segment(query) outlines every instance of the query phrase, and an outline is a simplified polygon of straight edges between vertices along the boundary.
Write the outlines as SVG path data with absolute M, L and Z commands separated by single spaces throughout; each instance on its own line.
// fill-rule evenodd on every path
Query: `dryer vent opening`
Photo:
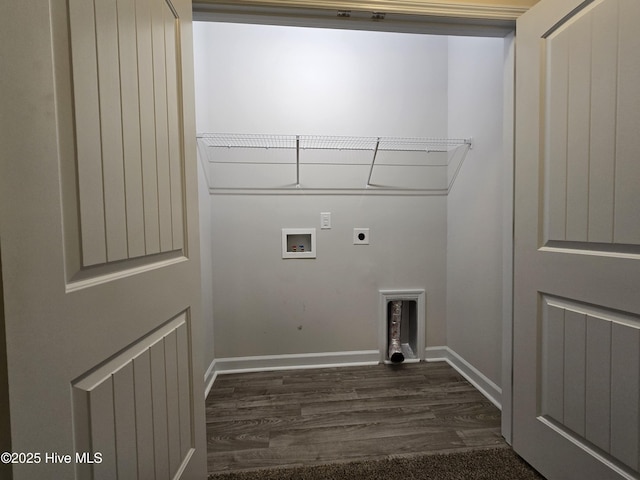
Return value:
M 406 359 L 416 359 L 418 350 L 417 345 L 417 302 L 414 300 L 393 300 L 387 303 L 388 351 L 387 359 L 392 363 L 401 363 Z
M 379 290 L 379 297 L 379 343 L 380 361 L 384 363 L 392 363 L 396 364 L 403 363 L 418 362 L 424 359 L 425 351 L 425 322 L 426 300 L 425 290 L 419 289 L 409 290 Z

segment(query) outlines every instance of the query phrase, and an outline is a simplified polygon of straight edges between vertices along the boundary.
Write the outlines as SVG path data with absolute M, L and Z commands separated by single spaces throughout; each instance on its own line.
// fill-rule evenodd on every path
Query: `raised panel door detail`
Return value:
M 541 355 L 540 371 L 541 385 L 539 403 L 540 417 L 584 446 L 606 456 L 623 468 L 629 468 L 636 472 L 640 467 L 640 320 L 638 316 L 562 298 L 544 295 L 542 299 L 540 351 Z
M 182 99 L 179 21 L 175 10 L 168 0 L 70 0 L 68 4 L 74 109 L 78 228 L 80 252 L 66 252 L 79 257 L 77 269 L 116 264 L 120 269 L 131 268 L 127 261 L 170 252 L 181 252 L 184 246 L 183 151 Z
M 640 237 L 640 164 L 637 160 L 640 149 L 638 130 L 640 123 L 640 33 L 636 27 L 640 17 L 640 3 L 634 0 L 598 0 L 551 30 L 544 40 L 545 78 L 543 82 L 544 114 L 544 233 L 543 244 L 571 248 L 639 253 Z
M 110 478 L 116 471 L 119 478 L 174 478 L 188 460 L 194 447 L 193 434 L 189 360 L 191 355 L 188 339 L 188 315 L 186 311 L 87 373 L 72 383 L 76 451 L 89 454 L 92 459 L 99 453 L 101 462 L 93 464 L 78 464 L 78 478 L 101 478 L 101 471 Z

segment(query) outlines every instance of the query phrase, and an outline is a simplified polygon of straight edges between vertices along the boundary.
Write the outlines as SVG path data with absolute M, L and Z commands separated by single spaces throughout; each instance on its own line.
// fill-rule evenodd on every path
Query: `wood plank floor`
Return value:
M 218 375 L 206 402 L 209 472 L 252 470 L 257 468 L 308 465 L 378 458 L 507 446 L 500 434 L 500 411 L 445 362 L 400 364 L 399 366 L 384 365 Z

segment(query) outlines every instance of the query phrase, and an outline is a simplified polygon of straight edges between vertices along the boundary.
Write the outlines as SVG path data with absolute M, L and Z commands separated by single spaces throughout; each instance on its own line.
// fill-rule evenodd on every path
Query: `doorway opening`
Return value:
M 474 144 L 451 190 L 444 194 L 423 188 L 377 190 L 355 187 L 351 180 L 369 172 L 371 160 L 361 161 L 358 153 L 341 148 L 336 157 L 319 155 L 302 177 L 328 181 L 317 188 L 296 184 L 295 163 L 287 163 L 277 146 L 254 151 L 249 162 L 223 161 L 213 165 L 201 155 L 201 214 L 205 219 L 205 300 L 213 325 L 206 349 L 211 377 L 228 366 L 235 369 L 243 368 L 310 366 L 331 354 L 369 362 L 381 352 L 371 318 L 378 318 L 377 288 L 401 289 L 409 285 L 424 288 L 430 299 L 416 340 L 417 358 L 462 358 L 477 369 L 478 379 L 498 386 L 505 419 L 503 435 L 510 439 L 510 345 L 511 265 L 513 37 L 504 30 L 485 37 L 449 37 L 414 33 L 342 28 L 324 22 L 290 26 L 287 19 L 248 18 L 209 12 L 196 14 L 195 34 L 197 133 L 285 136 L 310 135 L 374 137 L 474 137 Z M 285 228 L 317 228 L 317 258 L 300 262 L 282 262 L 280 232 Z M 434 165 L 418 165 L 404 157 L 394 167 L 394 182 L 413 181 Z M 353 246 L 353 230 L 367 228 L 369 244 Z M 331 212 L 331 228 L 322 228 L 321 213 Z M 270 182 L 268 190 L 241 182 Z M 259 231 L 260 245 L 251 244 Z M 242 301 L 250 291 L 252 302 Z

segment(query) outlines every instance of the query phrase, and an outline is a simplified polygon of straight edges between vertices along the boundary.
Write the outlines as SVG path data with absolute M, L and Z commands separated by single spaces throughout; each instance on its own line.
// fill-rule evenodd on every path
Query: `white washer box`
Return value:
M 282 259 L 295 258 L 316 258 L 316 228 L 282 228 Z

